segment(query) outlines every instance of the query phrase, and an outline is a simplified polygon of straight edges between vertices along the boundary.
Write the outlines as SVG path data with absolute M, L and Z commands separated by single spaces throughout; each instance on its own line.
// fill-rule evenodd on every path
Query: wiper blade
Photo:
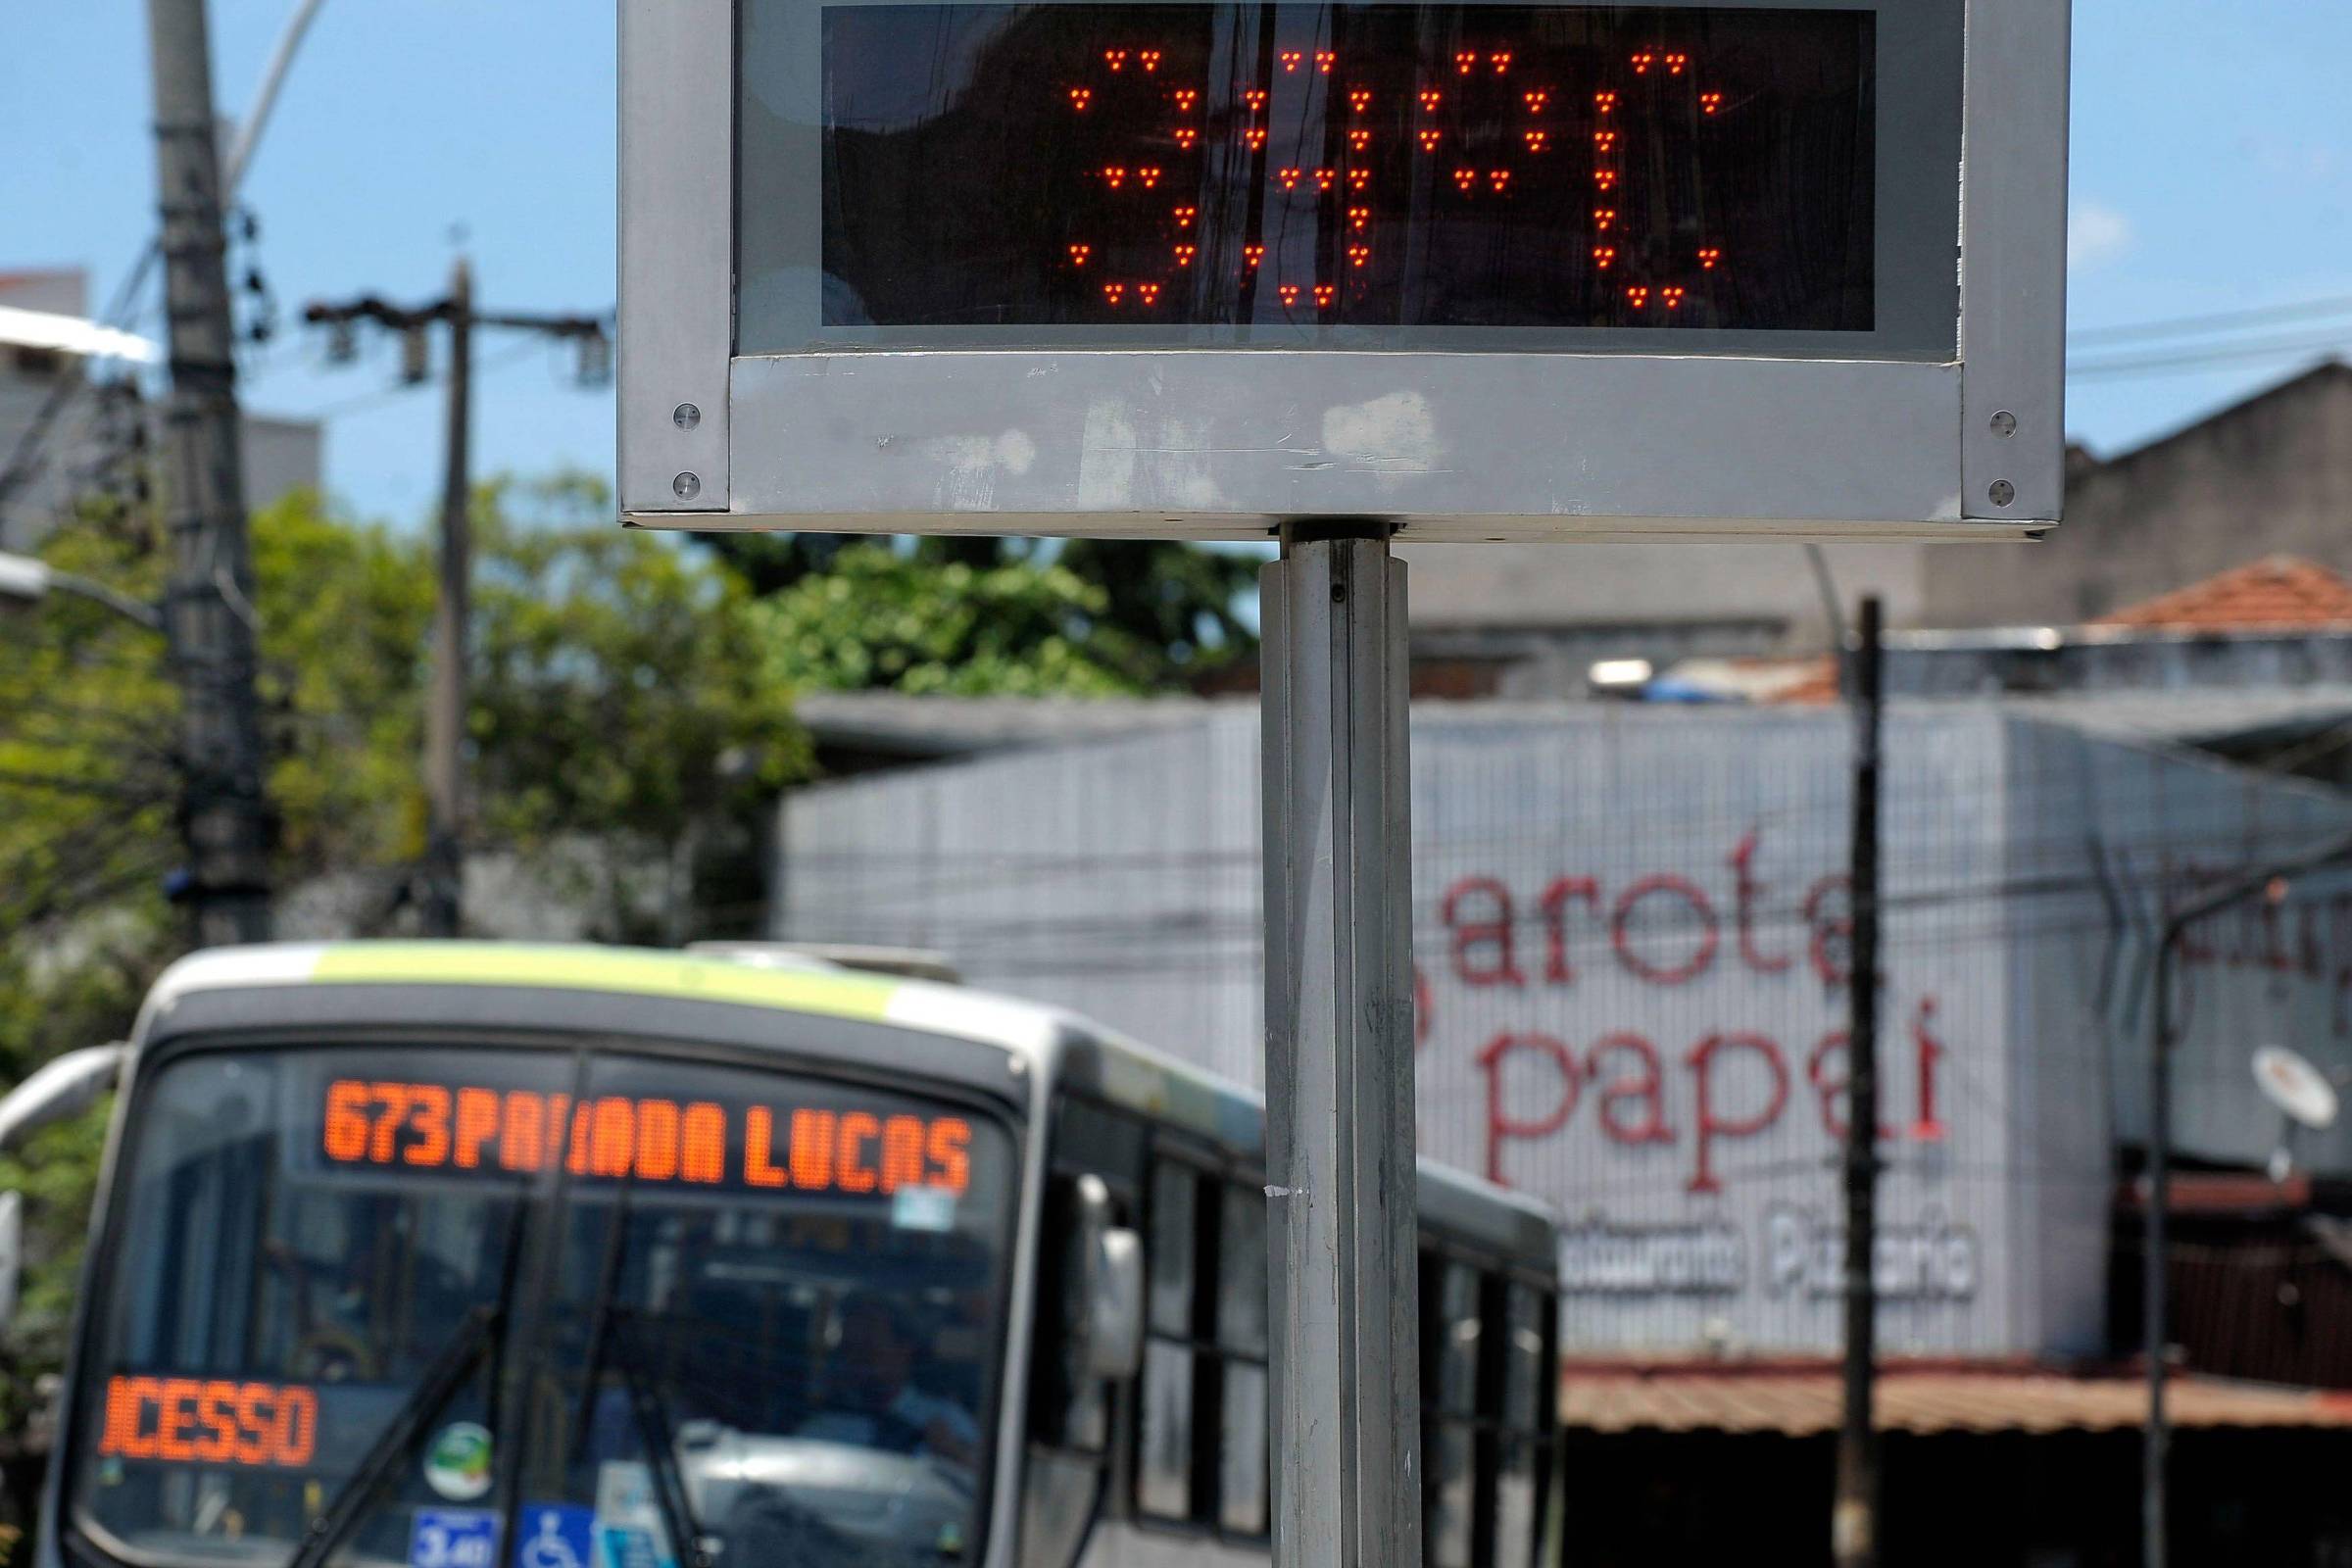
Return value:
M 412 1447 L 423 1426 L 436 1417 L 481 1360 L 504 1311 L 501 1307 L 478 1305 L 466 1313 L 430 1366 L 325 1508 L 312 1524 L 309 1533 L 287 1563 L 285 1568 L 319 1568 L 368 1511 L 374 1491 Z
M 677 1464 L 674 1436 L 666 1417 L 666 1412 L 646 1374 L 634 1341 L 634 1316 L 615 1306 L 613 1346 L 635 1422 L 648 1456 L 654 1497 L 679 1562 L 689 1568 L 710 1568 L 710 1556 Z

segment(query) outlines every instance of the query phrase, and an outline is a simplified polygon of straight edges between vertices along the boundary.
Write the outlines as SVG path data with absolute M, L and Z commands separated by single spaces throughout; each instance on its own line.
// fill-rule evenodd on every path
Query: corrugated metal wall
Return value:
M 1847 722 L 1838 711 L 1463 707 L 1417 711 L 1413 758 L 1421 1136 L 1425 1152 L 1544 1197 L 1563 1213 L 1570 1347 L 1832 1348 L 1838 1342 L 1837 1128 L 1842 1121 Z M 2017 719 L 1995 706 L 1898 708 L 1888 719 L 1882 1074 L 1888 1171 L 1883 1198 L 1884 1343 L 1893 1352 L 2082 1351 L 2098 1348 L 2115 1133 L 2133 1126 L 2131 929 L 2113 882 L 2193 843 L 2197 864 L 2311 838 L 2347 814 L 2316 792 Z M 1066 1004 L 1248 1082 L 1259 1069 L 1256 721 L 1237 711 L 1185 728 L 810 790 L 785 808 L 778 935 L 943 947 L 978 984 Z M 2263 1148 L 2275 1121 L 2249 1106 L 2239 1040 L 2278 990 L 2206 964 L 2190 1071 L 2213 1095 L 2182 1129 L 2214 1151 Z

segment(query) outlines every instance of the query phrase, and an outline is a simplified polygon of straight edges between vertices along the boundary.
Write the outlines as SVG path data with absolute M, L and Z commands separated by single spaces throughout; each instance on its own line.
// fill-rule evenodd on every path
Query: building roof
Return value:
M 937 759 L 1109 737 L 1198 722 L 1221 707 L 1254 707 L 1254 699 L 1207 700 L 1186 697 L 1115 698 L 1068 698 L 918 696 L 890 692 L 812 692 L 795 698 L 795 715 L 820 745 L 918 760 Z
M 1563 1368 L 1561 1418 L 1568 1429 L 1598 1433 L 1708 1431 L 1812 1437 L 1838 1431 L 1841 1412 L 1840 1372 L 1833 1360 L 1650 1362 L 1570 1361 Z M 1920 1434 L 2134 1430 L 2146 1414 L 2146 1384 L 2138 1375 L 2083 1375 L 2008 1363 L 1882 1363 L 1875 1406 L 1881 1430 Z M 2179 1428 L 2352 1428 L 2352 1392 L 2284 1388 L 2183 1373 L 2169 1382 L 2168 1412 Z
M 2252 562 L 2099 618 L 2093 625 L 2183 631 L 2225 631 L 2263 627 L 2339 627 L 2352 624 L 2352 583 L 2330 568 L 2304 559 L 2279 554 Z

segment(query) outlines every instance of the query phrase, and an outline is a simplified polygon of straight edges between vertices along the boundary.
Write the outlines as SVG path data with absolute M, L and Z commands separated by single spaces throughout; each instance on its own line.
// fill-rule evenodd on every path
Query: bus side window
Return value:
M 1162 1161 L 1152 1168 L 1147 1221 L 1148 1320 L 1142 1390 L 1136 1498 L 1140 1512 L 1164 1519 L 1189 1521 L 1194 1517 L 1195 1390 L 1194 1319 L 1200 1176 L 1190 1166 Z
M 1054 1182 L 1047 1203 L 1044 1234 L 1050 1241 L 1042 1248 L 1037 1339 L 1030 1405 L 1032 1439 L 1049 1446 L 1099 1455 L 1108 1447 L 1108 1383 L 1086 1370 L 1085 1327 L 1090 1309 L 1086 1295 L 1088 1239 L 1077 1217 L 1069 1177 Z
M 1148 1324 L 1141 1401 L 1135 1497 L 1139 1514 L 1152 1519 L 1207 1530 L 1225 1537 L 1263 1541 L 1269 1526 L 1268 1409 L 1268 1316 L 1265 1200 L 1261 1186 L 1227 1182 L 1190 1165 L 1164 1159 L 1153 1166 L 1147 1218 Z
M 1255 1537 L 1267 1533 L 1270 1478 L 1268 1466 L 1268 1299 L 1266 1200 L 1261 1187 L 1228 1184 L 1222 1186 L 1215 1304 L 1221 1437 L 1217 1524 L 1231 1534 Z
M 1421 1287 L 1424 1428 L 1424 1551 L 1429 1568 L 1478 1568 L 1474 1561 L 1479 1508 L 1477 1414 L 1482 1334 L 1479 1274 L 1465 1264 L 1423 1254 Z

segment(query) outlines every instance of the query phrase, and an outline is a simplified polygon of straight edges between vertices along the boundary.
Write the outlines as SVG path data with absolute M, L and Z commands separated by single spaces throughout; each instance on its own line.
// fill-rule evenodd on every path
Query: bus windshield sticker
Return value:
M 943 1233 L 952 1232 L 956 1225 L 956 1194 L 944 1186 L 902 1187 L 895 1195 L 891 1221 L 897 1229 Z

